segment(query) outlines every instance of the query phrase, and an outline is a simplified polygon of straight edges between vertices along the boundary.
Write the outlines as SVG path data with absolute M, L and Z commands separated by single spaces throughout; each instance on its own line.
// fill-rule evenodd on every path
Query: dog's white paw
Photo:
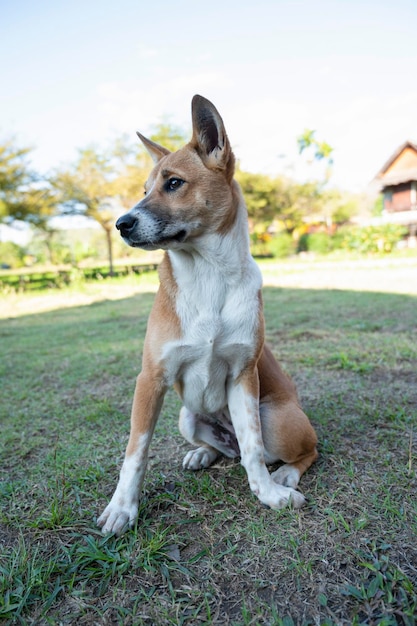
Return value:
M 189 451 L 186 455 L 183 460 L 183 469 L 198 470 L 206 468 L 210 466 L 218 456 L 218 452 L 211 448 L 203 447 L 199 447 L 199 448 Z
M 135 523 L 138 513 L 138 507 L 135 503 L 130 506 L 116 504 L 111 501 L 97 521 L 97 525 L 101 528 L 103 534 L 107 534 L 114 533 L 119 535 L 126 531 L 128 527 L 133 527 Z
M 300 478 L 300 474 L 299 470 L 295 467 L 289 464 L 285 464 L 272 473 L 271 476 L 275 483 L 282 485 L 287 487 L 296 488 L 299 482 Z
M 272 485 L 267 489 L 258 494 L 258 497 L 261 502 L 272 509 L 279 510 L 288 506 L 297 509 L 303 507 L 306 501 L 303 495 L 299 492 L 289 487 L 285 487 L 272 482 Z

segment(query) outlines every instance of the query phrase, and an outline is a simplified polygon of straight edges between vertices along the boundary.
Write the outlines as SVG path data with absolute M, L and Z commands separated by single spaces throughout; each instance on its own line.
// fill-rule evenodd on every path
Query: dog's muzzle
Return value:
M 127 244 L 133 247 L 139 247 L 148 250 L 152 250 L 160 248 L 167 249 L 182 243 L 187 236 L 187 227 L 180 227 L 184 225 L 171 224 L 168 220 L 158 219 L 143 211 L 140 217 L 129 212 L 117 219 L 116 227 Z

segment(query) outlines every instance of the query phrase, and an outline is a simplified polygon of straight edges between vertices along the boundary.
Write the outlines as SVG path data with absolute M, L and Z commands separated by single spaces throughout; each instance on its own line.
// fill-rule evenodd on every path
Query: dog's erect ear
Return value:
M 150 140 L 143 136 L 141 133 L 137 132 L 138 137 L 142 142 L 155 163 L 157 163 L 166 155 L 170 154 L 169 150 Z
M 210 169 L 224 170 L 228 179 L 232 178 L 234 171 L 234 158 L 221 116 L 211 102 L 202 96 L 194 95 L 192 102 L 192 113 L 193 135 L 191 142 L 191 146 L 197 151 L 205 165 Z

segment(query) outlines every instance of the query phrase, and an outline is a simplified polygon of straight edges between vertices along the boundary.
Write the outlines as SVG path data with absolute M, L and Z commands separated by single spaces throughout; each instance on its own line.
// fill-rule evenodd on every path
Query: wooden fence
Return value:
M 61 288 L 79 279 L 93 280 L 107 278 L 111 275 L 108 265 L 98 265 L 93 267 L 74 267 L 39 269 L 26 268 L 17 270 L 0 270 L 0 291 L 5 292 L 20 292 L 30 290 L 35 290 L 49 288 Z M 151 263 L 116 265 L 113 269 L 113 276 L 125 276 L 131 274 L 139 274 L 155 270 L 158 266 L 159 262 L 151 262 Z

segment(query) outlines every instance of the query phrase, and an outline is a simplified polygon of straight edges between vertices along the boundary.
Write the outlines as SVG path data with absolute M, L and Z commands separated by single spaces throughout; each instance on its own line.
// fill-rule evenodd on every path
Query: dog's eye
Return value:
M 178 189 L 183 185 L 185 181 L 182 181 L 184 180 L 178 178 L 172 177 L 167 181 L 166 186 L 166 190 L 169 191 L 174 191 Z

